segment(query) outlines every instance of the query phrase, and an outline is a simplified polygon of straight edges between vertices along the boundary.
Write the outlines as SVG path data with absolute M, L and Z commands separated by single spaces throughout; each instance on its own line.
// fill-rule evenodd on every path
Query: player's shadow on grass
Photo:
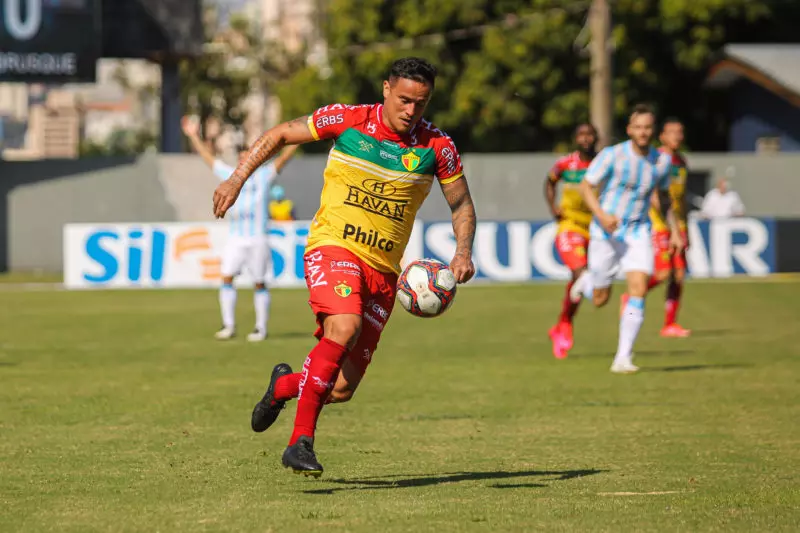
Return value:
M 702 370 L 725 369 L 729 369 L 750 368 L 755 365 L 749 364 L 727 363 L 725 364 L 706 364 L 686 365 L 674 366 L 652 367 L 644 367 L 640 369 L 646 372 L 672 372 L 695 371 Z
M 460 472 L 417 476 L 399 475 L 372 477 L 356 479 L 331 479 L 325 481 L 346 486 L 334 488 L 306 490 L 302 492 L 309 494 L 331 494 L 342 491 L 392 489 L 423 487 L 449 483 L 454 483 L 466 481 L 503 480 L 528 477 L 547 477 L 546 481 L 562 481 L 597 474 L 605 470 L 589 469 L 587 470 L 552 471 L 539 471 L 533 470 L 512 472 L 506 471 L 484 472 Z M 495 483 L 488 487 L 501 489 L 516 488 L 541 488 L 549 485 L 538 483 L 525 483 L 517 484 Z
M 667 356 L 691 355 L 696 353 L 695 351 L 687 349 L 655 349 L 653 350 L 636 350 L 634 355 L 645 355 L 652 356 L 650 355 Z

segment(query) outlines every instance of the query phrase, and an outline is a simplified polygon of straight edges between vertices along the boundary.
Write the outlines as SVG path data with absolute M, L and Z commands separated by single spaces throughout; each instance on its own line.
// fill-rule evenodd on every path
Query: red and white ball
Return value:
M 447 265 L 435 259 L 420 259 L 408 264 L 398 279 L 397 298 L 404 309 L 413 315 L 426 318 L 439 316 L 447 310 L 453 303 L 456 293 L 457 283 L 454 275 Z

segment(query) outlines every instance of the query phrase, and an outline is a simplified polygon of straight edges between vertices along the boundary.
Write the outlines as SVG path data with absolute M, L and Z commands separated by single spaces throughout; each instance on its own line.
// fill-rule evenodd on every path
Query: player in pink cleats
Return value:
M 556 247 L 562 262 L 571 270 L 571 278 L 567 285 L 562 302 L 562 308 L 558 322 L 549 332 L 554 356 L 558 359 L 566 358 L 568 351 L 573 347 L 573 320 L 581 301 L 581 294 L 573 295 L 580 287 L 578 281 L 587 271 L 587 249 L 592 215 L 582 198 L 579 187 L 586 171 L 596 154 L 597 133 L 593 125 L 585 122 L 576 126 L 575 137 L 576 151 L 558 160 L 547 175 L 544 188 L 545 198 L 554 219 L 558 224 L 556 239 Z M 562 188 L 560 203 L 556 201 L 558 184 Z

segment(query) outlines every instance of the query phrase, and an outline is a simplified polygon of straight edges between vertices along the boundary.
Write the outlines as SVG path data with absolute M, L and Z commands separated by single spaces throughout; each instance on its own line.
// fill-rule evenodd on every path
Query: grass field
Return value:
M 312 322 L 303 291 L 274 291 L 270 340 L 257 346 L 241 340 L 225 344 L 210 339 L 218 324 L 216 294 L 208 291 L 74 292 L 2 290 L 0 298 L 0 531 L 357 531 L 370 532 L 483 531 L 796 531 L 800 522 L 798 470 L 800 463 L 800 283 L 690 283 L 681 322 L 696 330 L 692 339 L 659 339 L 662 291 L 651 296 L 637 350 L 638 376 L 619 376 L 608 373 L 617 333 L 617 309 L 581 309 L 576 326 L 576 345 L 567 361 L 554 360 L 545 334 L 557 313 L 561 285 L 463 288 L 452 310 L 438 320 L 418 320 L 397 309 L 363 385 L 350 404 L 328 406 L 322 415 L 316 449 L 327 471 L 319 481 L 292 475 L 279 465 L 294 415 L 293 402 L 271 430 L 260 436 L 249 431 L 249 415 L 275 362 L 286 361 L 298 368 L 312 344 Z M 241 325 L 251 325 L 251 293 L 241 291 L 239 301 Z

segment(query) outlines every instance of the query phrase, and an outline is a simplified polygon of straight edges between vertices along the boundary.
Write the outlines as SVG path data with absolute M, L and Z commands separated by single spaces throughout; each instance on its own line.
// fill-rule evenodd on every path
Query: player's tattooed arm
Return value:
M 277 154 L 285 145 L 297 145 L 311 142 L 315 140 L 308 126 L 308 116 L 303 116 L 275 127 L 262 134 L 250 148 L 246 157 L 239 164 L 230 178 L 234 184 L 241 186 L 251 175 L 258 168 Z
M 474 205 L 466 179 L 462 177 L 453 182 L 441 185 L 445 198 L 451 210 L 454 235 L 456 240 L 456 250 L 450 267 L 459 283 L 467 282 L 476 272 L 472 260 L 472 250 L 476 227 L 476 215 Z
M 265 132 L 250 148 L 246 157 L 242 160 L 229 178 L 218 186 L 213 195 L 213 213 L 218 218 L 222 218 L 228 210 L 235 202 L 243 185 L 253 172 L 276 154 L 286 145 L 297 145 L 307 143 L 316 140 L 308 125 L 308 117 L 301 117 L 289 122 L 283 123 Z

